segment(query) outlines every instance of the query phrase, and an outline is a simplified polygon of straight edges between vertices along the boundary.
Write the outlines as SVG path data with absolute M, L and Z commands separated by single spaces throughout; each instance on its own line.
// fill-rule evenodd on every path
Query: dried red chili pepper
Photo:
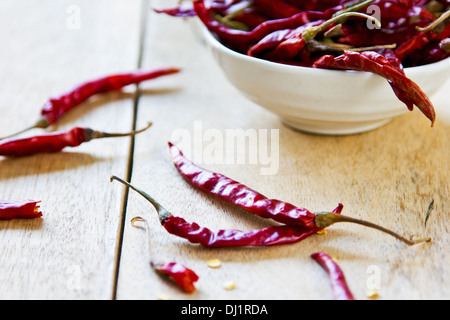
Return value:
M 387 80 L 400 100 L 405 103 L 410 111 L 415 104 L 427 118 L 430 119 L 432 126 L 434 125 L 436 114 L 432 103 L 425 93 L 421 90 L 419 86 L 411 80 L 405 76 L 405 74 L 399 71 L 397 67 L 391 64 L 384 56 L 372 51 L 359 53 L 357 52 L 346 51 L 343 55 L 336 57 L 329 55 L 322 56 L 313 64 L 313 68 L 354 70 L 369 72 L 379 75 Z
M 290 4 L 283 0 L 253 0 L 253 5 L 259 9 L 266 16 L 272 19 L 276 19 L 287 18 L 299 13 L 303 11 L 297 7 Z
M 207 228 L 199 226 L 197 223 L 191 223 L 180 217 L 174 216 L 149 195 L 133 186 L 127 182 L 113 175 L 110 180 L 116 180 L 137 192 L 151 203 L 157 212 L 161 223 L 168 233 L 178 236 L 187 240 L 192 243 L 196 243 L 210 248 L 233 247 L 262 246 L 272 246 L 296 243 L 303 240 L 323 229 L 318 227 L 308 228 L 301 226 L 294 226 L 282 225 L 272 226 L 261 229 L 248 231 L 234 230 L 221 230 L 214 232 Z M 333 214 L 339 215 L 342 208 L 340 205 Z
M 373 17 L 368 15 L 356 12 L 346 12 L 325 21 L 319 20 L 303 25 L 296 29 L 292 30 L 288 29 L 274 32 L 265 37 L 248 51 L 248 55 L 256 57 L 262 52 L 272 49 L 274 51 L 270 54 L 271 59 L 284 60 L 290 60 L 296 57 L 300 51 L 305 47 L 307 43 L 315 38 L 319 33 L 323 32 L 333 25 L 338 24 L 346 20 L 350 17 L 361 17 L 372 21 L 379 25 L 381 25 L 380 21 Z
M 311 255 L 312 258 L 328 273 L 330 280 L 334 298 L 336 300 L 355 300 L 354 296 L 348 286 L 344 273 L 336 261 L 328 255 L 322 252 L 318 252 Z
M 77 147 L 83 143 L 88 142 L 94 139 L 111 138 L 118 137 L 133 136 L 148 129 L 153 124 L 149 123 L 148 126 L 140 130 L 127 133 L 108 133 L 97 131 L 87 128 L 76 127 L 64 132 L 55 132 L 26 138 L 14 139 L 7 139 L 0 142 L 0 155 L 10 157 L 22 157 L 42 153 L 54 153 L 62 150 L 67 147 Z
M 30 200 L 22 201 L 14 201 L 16 202 L 8 201 L 0 201 L 0 220 L 25 219 L 30 219 L 37 218 L 42 216 L 42 212 L 39 211 L 40 209 L 39 205 L 40 201 L 34 201 Z
M 151 264 L 154 270 L 163 275 L 171 279 L 181 288 L 188 293 L 193 293 L 196 289 L 194 283 L 199 280 L 199 276 L 195 272 L 181 264 L 176 262 L 158 263 L 152 262 Z
M 58 97 L 52 98 L 47 101 L 42 108 L 41 113 L 41 117 L 35 124 L 28 128 L 4 138 L 3 139 L 14 136 L 18 134 L 34 128 L 46 128 L 55 123 L 64 115 L 96 94 L 118 91 L 128 85 L 140 83 L 144 81 L 154 79 L 163 76 L 178 73 L 181 69 L 171 68 L 165 68 L 167 69 L 162 69 L 145 72 L 139 72 L 111 75 L 81 84 L 68 92 Z
M 308 210 L 303 208 L 299 208 L 291 204 L 277 200 L 271 199 L 250 188 L 219 173 L 212 172 L 199 167 L 186 158 L 180 150 L 176 146 L 169 142 L 170 153 L 173 162 L 177 170 L 189 183 L 202 190 L 232 204 L 260 217 L 273 220 L 284 224 L 293 225 L 300 225 L 308 228 L 312 228 L 316 227 L 314 222 L 315 214 Z
M 182 289 L 188 293 L 192 293 L 196 290 L 195 286 L 195 282 L 199 281 L 199 276 L 195 272 L 181 264 L 177 262 L 168 262 L 156 261 L 153 257 L 150 262 L 151 267 L 159 274 L 169 278 L 174 282 Z M 137 221 L 145 222 L 147 229 L 147 233 L 149 233 L 149 228 L 148 224 L 146 220 L 140 217 L 136 217 L 131 220 L 131 223 L 134 227 Z
M 302 12 L 293 16 L 288 18 L 269 20 L 261 24 L 252 30 L 248 31 L 236 30 L 224 25 L 218 21 L 212 18 L 210 10 L 206 6 L 204 0 L 195 0 L 193 4 L 198 17 L 208 28 L 212 32 L 216 33 L 221 40 L 226 42 L 230 45 L 240 47 L 249 45 L 257 42 L 267 35 L 278 30 L 285 29 L 293 29 L 312 21 L 322 19 L 324 13 L 318 12 Z
M 264 218 L 269 218 L 293 226 L 316 229 L 323 229 L 340 222 L 345 222 L 358 224 L 384 232 L 411 246 L 419 243 L 432 241 L 430 238 L 411 240 L 405 238 L 392 231 L 369 222 L 341 215 L 342 206 L 341 204 L 332 212 L 325 212 L 313 213 L 308 210 L 296 207 L 291 204 L 277 200 L 270 199 L 251 189 L 221 174 L 212 172 L 199 167 L 194 164 L 185 158 L 179 149 L 169 142 L 169 146 L 173 162 L 179 173 L 191 184 L 221 199 L 231 203 L 240 208 Z M 197 226 L 192 229 L 199 229 Z

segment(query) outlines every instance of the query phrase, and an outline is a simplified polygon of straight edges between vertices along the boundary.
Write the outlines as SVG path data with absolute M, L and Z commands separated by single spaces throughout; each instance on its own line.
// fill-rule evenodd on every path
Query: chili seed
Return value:
M 233 290 L 236 286 L 237 285 L 236 282 L 232 281 L 228 281 L 223 284 L 223 288 L 226 290 Z
M 211 268 L 220 268 L 221 266 L 221 261 L 218 259 L 212 259 L 207 261 L 207 265 Z
M 160 294 L 157 298 L 157 300 L 171 300 L 171 296 L 168 294 Z
M 369 290 L 367 290 L 366 294 L 367 298 L 372 299 L 377 299 L 379 296 L 379 292 L 377 290 L 371 289 Z

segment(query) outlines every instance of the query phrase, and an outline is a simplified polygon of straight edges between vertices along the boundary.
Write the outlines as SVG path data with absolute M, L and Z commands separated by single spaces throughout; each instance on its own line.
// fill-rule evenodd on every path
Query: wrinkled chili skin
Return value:
M 226 26 L 211 17 L 210 13 L 210 9 L 206 7 L 205 1 L 193 1 L 194 10 L 201 21 L 207 26 L 209 30 L 217 34 L 218 37 L 230 47 L 239 49 L 240 51 L 245 52 L 249 49 L 250 46 L 255 44 L 263 38 L 271 33 L 284 29 L 294 29 L 309 22 L 324 18 L 324 13 L 320 12 L 301 12 L 290 17 L 265 21 L 250 31 L 245 31 L 233 29 Z
M 117 180 L 128 187 L 133 189 L 150 202 L 157 212 L 161 224 L 169 234 L 175 235 L 185 239 L 193 243 L 197 243 L 209 248 L 232 247 L 263 246 L 270 246 L 288 244 L 298 242 L 330 225 L 310 228 L 298 225 L 278 225 L 256 230 L 247 231 L 233 230 L 221 230 L 214 232 L 207 228 L 199 226 L 197 223 L 191 223 L 182 218 L 173 215 L 154 199 L 143 191 L 136 188 L 126 181 L 113 175 L 110 180 Z M 333 217 L 340 215 L 344 206 L 340 204 L 333 212 Z
M 169 278 L 177 284 L 183 290 L 188 293 L 193 293 L 196 289 L 194 283 L 199 280 L 199 276 L 195 272 L 179 263 L 175 262 L 154 263 L 152 262 L 151 264 L 154 270 L 163 275 Z
M 299 208 L 289 203 L 273 199 L 269 199 L 265 196 L 254 190 L 219 173 L 212 172 L 199 167 L 186 158 L 183 154 L 176 146 L 169 142 L 170 153 L 174 164 L 176 168 L 183 178 L 191 184 L 196 187 L 223 200 L 243 209 L 246 211 L 264 218 L 271 219 L 278 222 L 289 225 L 299 225 L 308 228 L 315 228 L 315 214 L 308 210 L 303 208 Z
M 318 227 L 308 228 L 301 226 L 291 226 L 287 225 L 275 226 L 271 226 L 266 228 L 248 231 L 234 230 L 221 230 L 214 232 L 207 228 L 199 226 L 197 223 L 191 223 L 180 217 L 171 215 L 162 219 L 161 223 L 168 233 L 172 234 L 185 239 L 194 244 L 200 244 L 205 247 L 211 248 L 265 246 L 274 246 L 297 243 L 305 239 L 323 229 Z M 340 214 L 344 206 L 340 204 L 333 212 Z
M 141 72 L 112 75 L 100 78 L 92 81 L 86 82 L 76 87 L 70 91 L 58 97 L 52 98 L 47 101 L 42 108 L 41 112 L 41 116 L 47 121 L 48 125 L 56 123 L 62 116 L 88 99 L 97 94 L 117 91 L 130 84 L 137 84 L 144 81 L 179 72 L 181 70 L 174 68 L 168 68 L 146 72 Z
M 0 141 L 0 155 L 10 157 L 21 157 L 28 156 L 40 153 L 51 153 L 58 152 L 67 147 L 76 147 L 87 141 L 86 138 L 88 132 L 92 132 L 91 129 L 77 127 L 65 132 L 58 132 L 17 139 L 9 139 Z
M 296 243 L 305 239 L 321 230 L 320 228 L 307 228 L 300 226 L 289 226 L 285 225 L 279 226 L 272 226 L 261 229 L 248 231 L 234 230 L 221 230 L 214 232 L 207 228 L 199 226 L 197 223 L 191 223 L 180 217 L 170 216 L 163 221 L 162 225 L 170 234 L 178 236 L 185 239 L 194 244 L 200 244 L 205 247 L 212 248 L 235 247 L 264 246 L 273 246 Z
M 328 255 L 322 252 L 312 253 L 311 257 L 328 273 L 330 280 L 334 298 L 336 300 L 355 300 L 354 296 L 349 288 L 344 274 L 342 270 L 338 264 Z
M 31 219 L 38 218 L 42 216 L 42 214 L 39 210 L 39 205 L 40 201 L 25 200 L 27 201 L 19 201 L 15 202 L 7 201 L 0 201 L 0 220 L 25 219 Z
M 419 86 L 405 76 L 404 72 L 400 71 L 398 66 L 393 65 L 384 57 L 376 52 L 370 51 L 360 53 L 356 52 L 346 51 L 343 55 L 336 57 L 329 55 L 323 56 L 314 63 L 313 68 L 334 69 L 353 70 L 369 72 L 376 74 L 384 78 L 388 81 L 398 98 L 405 103 L 409 110 L 412 110 L 413 105 L 417 106 L 428 119 L 434 124 L 436 116 L 434 108 L 432 103 L 425 93 L 421 90 Z

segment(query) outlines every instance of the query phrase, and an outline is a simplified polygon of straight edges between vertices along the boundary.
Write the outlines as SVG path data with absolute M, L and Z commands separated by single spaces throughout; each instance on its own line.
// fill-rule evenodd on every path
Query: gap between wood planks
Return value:
M 113 285 L 111 295 L 111 300 L 116 300 L 119 274 L 120 270 L 120 264 L 126 218 L 126 214 L 129 192 L 129 188 L 124 188 L 122 198 L 123 200 L 120 212 L 120 219 L 117 237 L 113 277 Z M 140 30 L 138 57 L 137 63 L 137 67 L 139 70 L 142 66 L 144 47 L 145 42 L 146 28 L 149 16 L 148 12 L 149 10 L 149 0 L 141 0 L 141 5 Z M 134 136 L 130 138 L 130 143 L 127 162 L 127 166 L 125 180 L 131 182 L 134 158 L 135 138 Z M 139 85 L 136 85 L 136 89 L 133 101 L 133 109 L 132 130 L 136 130 L 137 122 L 138 107 L 141 94 Z

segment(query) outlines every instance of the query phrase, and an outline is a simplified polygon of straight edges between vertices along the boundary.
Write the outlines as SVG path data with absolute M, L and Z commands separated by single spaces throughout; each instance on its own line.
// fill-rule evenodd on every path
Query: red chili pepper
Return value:
M 328 273 L 330 280 L 334 298 L 336 300 L 355 300 L 353 295 L 347 284 L 344 273 L 336 261 L 332 259 L 329 255 L 319 252 L 311 255 L 312 258 Z
M 278 200 L 270 199 L 256 191 L 219 173 L 212 172 L 199 167 L 187 159 L 183 154 L 176 146 L 169 142 L 170 153 L 173 163 L 180 174 L 191 184 L 198 188 L 223 200 L 241 208 L 253 214 L 285 224 L 292 225 L 300 225 L 308 228 L 312 228 L 316 227 L 314 222 L 315 214 L 308 210 L 303 208 L 299 208 L 289 203 L 283 202 Z
M 176 262 L 158 263 L 152 262 L 151 264 L 154 270 L 163 275 L 168 277 L 174 281 L 178 286 L 188 293 L 193 293 L 196 289 L 194 283 L 199 280 L 199 276 L 195 272 L 181 264 Z
M 308 42 L 314 39 L 319 33 L 324 32 L 333 25 L 341 23 L 350 17 L 362 17 L 374 21 L 378 24 L 381 24 L 378 20 L 370 16 L 361 13 L 353 12 L 347 12 L 349 13 L 344 13 L 325 21 L 323 20 L 317 20 L 313 22 L 305 24 L 293 30 L 286 29 L 277 31 L 268 35 L 250 49 L 247 54 L 256 57 L 261 53 L 270 49 L 274 50 L 270 54 L 270 60 L 291 60 L 295 58 Z
M 173 281 L 182 289 L 188 293 L 193 293 L 196 289 L 194 283 L 199 280 L 199 276 L 195 272 L 181 264 L 176 262 L 166 262 L 156 261 L 155 259 L 151 259 L 150 264 L 153 269 L 159 274 L 169 278 Z M 140 217 L 136 217 L 131 220 L 133 227 L 137 221 L 146 222 L 147 231 L 150 229 L 146 220 Z
M 42 153 L 54 153 L 62 150 L 67 147 L 77 147 L 83 143 L 88 142 L 94 139 L 133 136 L 146 130 L 151 126 L 151 122 L 146 128 L 128 133 L 108 133 L 96 131 L 88 128 L 84 128 L 76 127 L 70 130 L 63 132 L 57 132 L 18 139 L 7 139 L 0 142 L 0 155 L 10 157 L 22 157 Z
M 81 84 L 70 91 L 58 97 L 52 98 L 47 101 L 42 108 L 41 113 L 41 118 L 31 127 L 9 136 L 7 137 L 11 137 L 24 132 L 33 128 L 46 128 L 55 123 L 64 115 L 96 94 L 104 93 L 121 90 L 123 88 L 128 85 L 141 83 L 141 82 L 167 75 L 177 73 L 181 70 L 174 68 L 167 68 L 145 72 L 141 72 L 111 75 Z
M 8 201 L 0 201 L 0 220 L 23 219 L 30 219 L 37 218 L 42 216 L 39 206 L 40 201 L 33 201 L 29 200 L 25 201 L 18 201 L 14 202 Z
M 303 11 L 297 7 L 290 4 L 283 0 L 253 0 L 253 5 L 258 8 L 261 12 L 270 18 L 274 19 L 288 18 Z
M 329 8 L 341 5 L 349 2 L 353 2 L 353 0 L 286 0 L 286 2 L 295 6 L 301 9 L 302 10 L 308 10 L 323 11 Z
M 413 105 L 416 105 L 427 118 L 431 120 L 432 127 L 434 125 L 436 114 L 432 103 L 425 93 L 422 91 L 418 85 L 408 78 L 386 59 L 386 58 L 375 52 L 356 52 L 346 51 L 343 55 L 336 57 L 329 55 L 323 56 L 314 63 L 313 67 L 317 68 L 353 70 L 369 72 L 376 74 L 386 79 L 393 89 L 398 98 L 406 104 L 409 110 L 412 110 Z
M 209 30 L 215 33 L 223 40 L 233 44 L 252 44 L 257 42 L 267 35 L 275 31 L 283 29 L 294 29 L 308 22 L 323 18 L 323 13 L 319 12 L 302 12 L 291 17 L 280 19 L 270 20 L 261 24 L 251 31 L 245 31 L 233 29 L 226 26 L 211 17 L 210 11 L 206 6 L 204 0 L 195 0 L 193 4 L 198 17 L 207 26 Z
M 296 226 L 308 229 L 324 229 L 336 223 L 342 222 L 355 223 L 384 232 L 411 246 L 419 243 L 432 241 L 430 238 L 409 240 L 387 229 L 369 222 L 341 215 L 342 207 L 342 203 L 332 212 L 325 212 L 313 213 L 305 209 L 298 208 L 288 203 L 277 200 L 271 200 L 257 192 L 221 174 L 215 173 L 201 168 L 195 165 L 184 157 L 180 150 L 170 143 L 169 143 L 172 159 L 176 168 L 187 181 L 197 187 L 221 199 L 231 203 L 240 208 L 264 218 L 269 218 L 287 224 L 292 227 Z M 202 237 L 208 238 L 213 236 L 209 231 L 205 231 L 204 235 L 200 236 L 201 230 L 197 225 L 190 225 L 185 228 L 193 231 L 197 230 L 201 241 Z M 184 221 L 174 222 L 183 225 Z M 233 236 L 233 232 L 228 234 Z
M 248 231 L 234 230 L 221 230 L 214 232 L 207 228 L 199 226 L 197 223 L 191 223 L 180 217 L 174 216 L 149 195 L 133 186 L 127 182 L 113 175 L 110 180 L 116 180 L 139 193 L 153 205 L 157 212 L 161 223 L 168 233 L 178 236 L 187 240 L 192 243 L 196 243 L 210 248 L 233 247 L 262 246 L 272 246 L 296 243 L 316 233 L 322 229 L 318 227 L 308 228 L 301 226 L 289 226 L 287 225 L 273 226 L 261 229 Z M 340 205 L 333 213 L 339 215 L 342 208 Z

